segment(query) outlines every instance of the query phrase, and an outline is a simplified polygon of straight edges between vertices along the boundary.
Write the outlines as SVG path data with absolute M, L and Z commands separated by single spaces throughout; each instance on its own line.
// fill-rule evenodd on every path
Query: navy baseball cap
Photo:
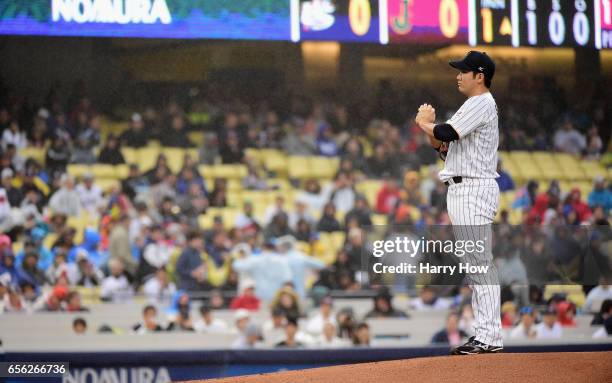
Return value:
M 491 58 L 484 52 L 474 51 L 469 51 L 461 61 L 450 61 L 449 64 L 452 67 L 464 72 L 468 72 L 483 73 L 486 79 L 490 80 L 493 78 L 495 71 L 495 64 Z

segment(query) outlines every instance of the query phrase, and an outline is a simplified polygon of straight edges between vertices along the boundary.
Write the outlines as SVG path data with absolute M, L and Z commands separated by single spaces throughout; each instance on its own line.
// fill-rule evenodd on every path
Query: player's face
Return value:
M 459 71 L 456 78 L 457 80 L 458 90 L 462 93 L 468 96 L 472 95 L 478 84 L 481 77 L 478 73 L 475 77 L 473 72 L 465 72 Z

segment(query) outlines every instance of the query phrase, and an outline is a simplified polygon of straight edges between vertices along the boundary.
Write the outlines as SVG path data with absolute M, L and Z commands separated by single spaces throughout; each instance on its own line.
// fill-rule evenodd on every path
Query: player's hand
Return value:
M 415 120 L 419 125 L 425 123 L 432 123 L 436 120 L 435 110 L 431 105 L 427 104 L 422 104 L 419 108 Z

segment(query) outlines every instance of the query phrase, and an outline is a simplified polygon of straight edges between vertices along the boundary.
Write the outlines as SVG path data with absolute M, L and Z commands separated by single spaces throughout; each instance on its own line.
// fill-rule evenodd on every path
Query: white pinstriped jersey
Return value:
M 486 178 L 495 179 L 500 175 L 496 172 L 497 164 L 497 151 L 499 142 L 498 119 L 497 107 L 494 99 L 490 92 L 468 98 L 448 122 L 457 132 L 459 136 L 459 140 L 452 141 L 449 145 L 444 168 L 439 172 L 439 177 L 443 182 L 455 176 L 460 176 L 470 178 Z

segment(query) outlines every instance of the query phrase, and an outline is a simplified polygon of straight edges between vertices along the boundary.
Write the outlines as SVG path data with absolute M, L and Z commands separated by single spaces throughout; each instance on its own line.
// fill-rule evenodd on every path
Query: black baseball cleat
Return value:
M 456 347 L 452 351 L 452 355 L 470 355 L 490 353 L 497 353 L 502 351 L 504 347 L 498 346 L 493 346 L 485 344 L 476 340 L 475 337 L 471 337 L 464 345 Z

